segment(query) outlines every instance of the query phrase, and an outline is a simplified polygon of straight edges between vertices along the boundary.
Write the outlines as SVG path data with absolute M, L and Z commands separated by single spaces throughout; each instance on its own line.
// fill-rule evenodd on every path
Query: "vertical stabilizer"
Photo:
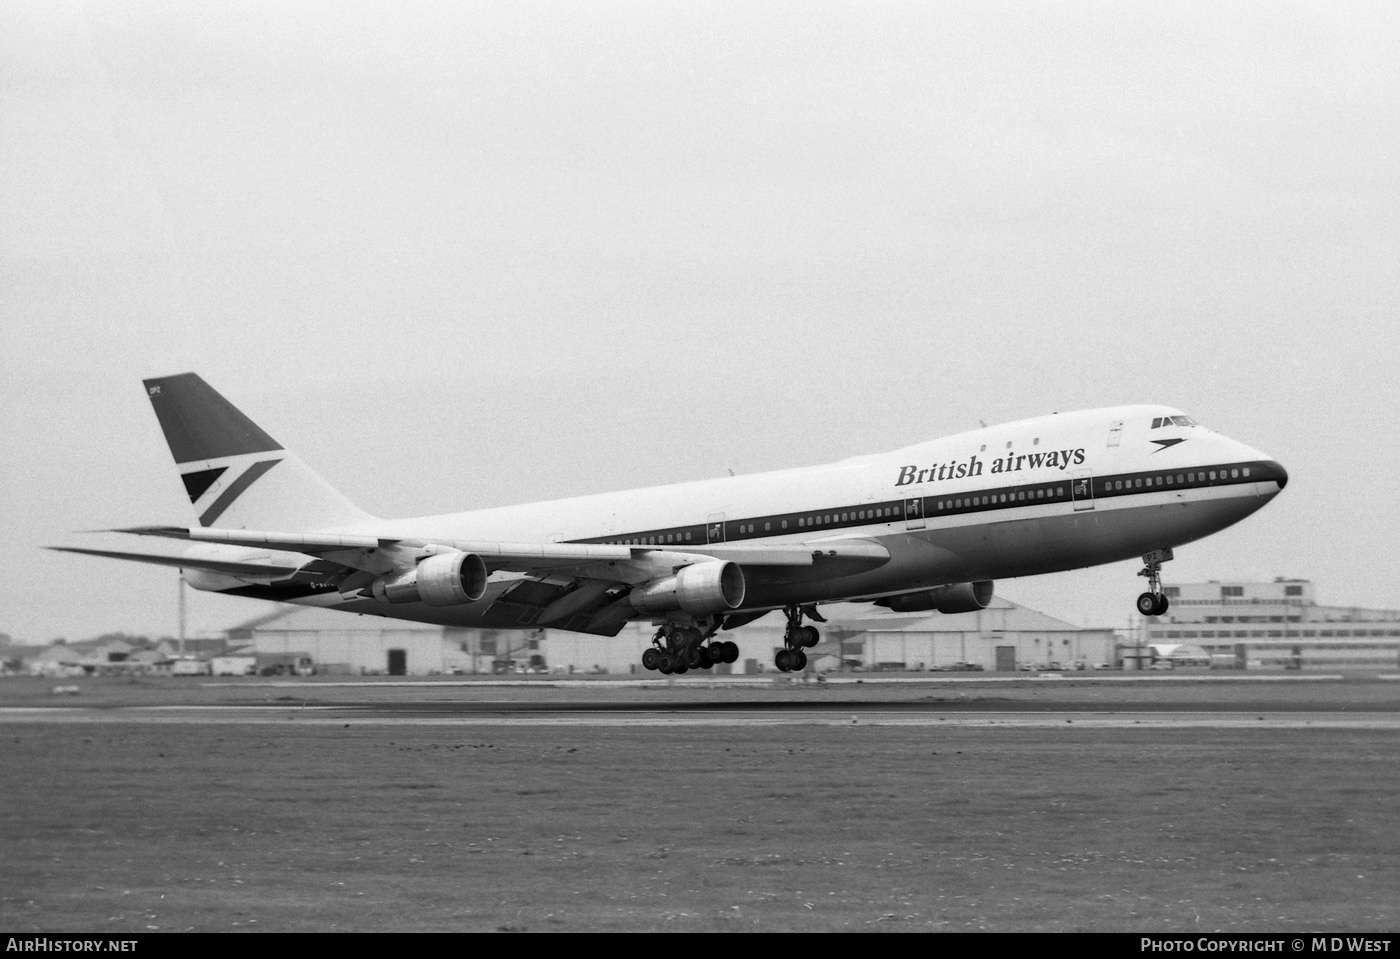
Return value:
M 236 529 L 310 531 L 371 521 L 373 517 L 359 509 L 194 373 L 144 380 L 144 385 L 179 471 L 199 524 Z

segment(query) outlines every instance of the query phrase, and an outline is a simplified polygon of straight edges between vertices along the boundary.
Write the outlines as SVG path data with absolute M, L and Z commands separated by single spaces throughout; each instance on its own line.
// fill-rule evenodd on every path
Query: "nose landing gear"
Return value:
M 1146 565 L 1137 575 L 1148 578 L 1149 590 L 1138 597 L 1136 605 L 1139 613 L 1145 616 L 1160 616 L 1166 613 L 1169 606 L 1169 601 L 1161 586 L 1160 570 L 1161 564 L 1171 560 L 1173 556 L 1172 549 L 1158 549 L 1143 555 L 1143 559 Z

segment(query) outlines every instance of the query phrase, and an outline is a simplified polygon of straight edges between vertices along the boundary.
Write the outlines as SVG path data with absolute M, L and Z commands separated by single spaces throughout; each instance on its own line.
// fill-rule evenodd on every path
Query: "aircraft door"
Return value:
M 725 543 L 725 513 L 710 513 L 707 518 L 707 544 Z
M 1090 470 L 1076 470 L 1071 478 L 1071 494 L 1075 511 L 1082 511 L 1094 509 L 1092 474 Z
M 912 530 L 925 528 L 925 521 L 922 506 L 923 502 L 921 498 L 910 498 L 905 501 L 905 508 L 906 528 Z

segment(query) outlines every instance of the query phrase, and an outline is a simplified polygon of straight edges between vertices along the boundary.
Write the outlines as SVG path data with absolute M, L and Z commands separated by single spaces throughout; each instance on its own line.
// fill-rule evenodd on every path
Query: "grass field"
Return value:
M 1400 770 L 1395 732 L 1383 730 L 1001 728 L 797 725 L 668 727 L 659 712 L 639 715 L 636 726 L 238 725 L 0 723 L 0 928 L 6 931 L 283 930 L 814 930 L 1387 931 L 1400 926 Z M 1399 691 L 1393 683 L 1376 691 L 1307 694 L 1386 702 Z

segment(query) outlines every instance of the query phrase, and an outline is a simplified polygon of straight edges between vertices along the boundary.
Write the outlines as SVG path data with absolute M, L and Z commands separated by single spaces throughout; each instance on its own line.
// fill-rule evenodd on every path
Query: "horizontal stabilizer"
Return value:
M 296 534 L 213 528 L 193 528 L 169 526 L 144 526 L 101 531 L 169 538 L 197 542 L 203 542 L 245 547 L 286 549 L 309 553 L 348 549 L 372 549 L 395 544 L 401 541 L 372 536 L 332 534 Z
M 269 576 L 290 576 L 298 571 L 298 566 L 274 565 L 225 561 L 201 558 L 179 557 L 66 547 L 45 547 L 51 550 L 152 564 L 184 569 L 199 569 L 234 576 L 253 576 L 265 578 Z

